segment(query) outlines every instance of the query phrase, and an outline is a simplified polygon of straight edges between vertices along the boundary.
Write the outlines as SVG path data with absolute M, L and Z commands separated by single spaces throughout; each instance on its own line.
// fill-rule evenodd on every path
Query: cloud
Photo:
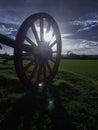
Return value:
M 13 32 L 17 32 L 17 29 L 11 27 L 7 27 L 4 25 L 0 25 L 0 34 L 9 35 L 13 35 Z
M 25 13 L 29 14 L 39 12 L 44 12 L 42 11 L 48 12 L 53 15 L 53 16 L 57 18 L 66 21 L 64 20 L 73 19 L 77 18 L 86 13 L 89 12 L 97 11 L 98 9 L 97 0 L 89 0 L 91 1 L 87 0 L 86 1 L 82 0 L 73 0 L 75 1 L 69 0 L 58 0 L 60 1 L 54 0 L 1 0 L 0 3 L 0 9 L 4 11 L 5 9 L 5 11 L 9 11 L 11 13 L 16 13 L 16 12 L 24 15 Z
M 82 21 L 78 20 L 71 22 L 69 23 L 72 24 L 74 26 L 79 26 L 81 27 L 77 30 L 78 32 L 88 30 L 94 27 L 98 26 L 98 20 L 97 19 L 95 20 L 80 20 Z
M 97 38 L 98 30 L 98 7 L 97 0 L 73 0 L 58 0 L 60 1 L 54 0 L 8 0 L 1 0 L 0 3 L 0 33 L 2 33 L 5 35 L 15 38 L 17 31 L 19 27 L 22 23 L 29 15 L 40 12 L 46 12 L 53 16 L 57 23 L 60 29 L 62 39 L 63 43 L 63 48 L 67 49 L 65 50 L 71 49 L 77 52 L 79 52 L 79 50 L 89 50 L 86 52 L 90 52 L 91 48 L 96 49 L 93 47 L 97 46 L 96 42 L 98 41 L 98 36 Z
M 63 45 L 62 52 L 62 53 L 66 53 L 65 54 L 69 51 L 72 51 L 73 53 L 80 54 L 98 54 L 98 43 L 96 42 L 84 40 L 78 39 L 77 40 L 73 39 L 63 39 L 62 42 L 62 47 Z
M 78 39 L 80 39 L 88 41 L 93 41 L 97 42 L 98 40 L 98 35 L 97 37 L 98 33 L 98 14 L 97 12 L 93 14 L 95 15 L 93 17 L 91 14 L 92 18 L 92 19 L 89 18 L 90 14 L 85 16 L 84 14 L 84 20 L 82 15 L 82 18 L 79 18 L 76 20 L 69 22 L 70 23 L 66 25 L 68 25 L 67 28 L 69 31 L 66 32 L 72 35 L 65 35 L 65 39 L 75 39 L 73 40 Z

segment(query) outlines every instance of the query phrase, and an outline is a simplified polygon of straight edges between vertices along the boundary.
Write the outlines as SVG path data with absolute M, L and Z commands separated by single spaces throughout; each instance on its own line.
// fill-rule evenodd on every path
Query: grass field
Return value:
M 18 79 L 14 69 L 13 62 L 11 61 L 7 64 L 2 64 L 2 61 L 0 61 L 0 96 L 0 130 L 26 130 L 55 130 L 59 129 L 66 130 L 66 129 L 71 130 L 98 130 L 98 60 L 62 60 L 60 65 L 59 70 L 53 82 L 53 83 L 48 84 L 38 89 L 36 86 L 32 86 L 35 88 L 32 92 L 28 92 L 24 90 L 24 86 Z
M 62 68 L 62 70 L 74 72 L 88 77 L 91 78 L 96 79 L 94 80 L 98 80 L 98 60 L 62 60 L 60 66 L 60 71 Z

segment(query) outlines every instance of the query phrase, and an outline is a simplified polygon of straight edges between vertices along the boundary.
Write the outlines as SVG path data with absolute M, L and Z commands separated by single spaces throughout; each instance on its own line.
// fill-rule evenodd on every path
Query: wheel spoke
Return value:
M 47 63 L 47 67 L 51 75 L 52 71 L 52 70 L 48 62 Z
M 51 59 L 52 62 L 55 63 L 56 63 L 56 60 L 55 59 Z
M 46 32 L 47 34 L 50 30 L 50 24 L 49 22 L 47 26 Z
M 27 53 L 22 53 L 22 56 L 28 56 L 32 55 L 32 52 L 25 52 Z
M 57 53 L 57 51 L 52 51 L 52 53 Z
M 56 28 L 53 28 L 52 37 L 54 37 L 56 33 Z
M 46 80 L 46 67 L 44 63 L 43 65 L 43 72 L 44 80 Z
M 43 41 L 44 35 L 44 23 L 43 18 L 40 18 L 40 40 Z
M 37 71 L 38 65 L 34 65 L 36 66 L 34 67 L 32 72 L 29 78 L 30 82 L 34 76 L 36 71 Z
M 37 32 L 35 27 L 33 23 L 32 26 L 33 27 L 31 27 L 35 37 L 37 43 L 39 46 L 39 41 L 38 32 Z
M 34 48 L 38 47 L 36 45 L 31 39 L 26 36 L 25 40 L 32 45 L 33 49 Z
M 26 71 L 34 62 L 35 61 L 30 61 L 26 66 L 25 64 L 24 70 Z
M 42 65 L 40 66 L 39 67 L 37 75 L 37 82 L 41 81 L 40 80 L 41 73 L 42 69 Z
M 29 52 L 33 51 L 33 50 L 32 46 L 27 44 L 23 44 L 22 49 L 22 51 Z
M 54 41 L 54 42 L 50 44 L 50 47 L 53 47 L 57 42 L 57 40 Z

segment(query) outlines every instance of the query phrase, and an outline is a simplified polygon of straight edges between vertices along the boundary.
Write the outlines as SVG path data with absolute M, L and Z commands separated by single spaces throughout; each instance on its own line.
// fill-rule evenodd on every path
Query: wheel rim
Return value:
M 53 79 L 56 74 L 60 62 L 61 50 L 61 39 L 59 30 L 57 25 L 54 19 L 49 15 L 45 13 L 40 13 L 32 15 L 25 20 L 19 30 L 17 36 L 15 46 L 14 56 L 15 68 L 19 78 L 21 79 L 24 84 L 30 84 L 35 83 L 39 84 L 40 83 L 49 81 L 53 80 Z

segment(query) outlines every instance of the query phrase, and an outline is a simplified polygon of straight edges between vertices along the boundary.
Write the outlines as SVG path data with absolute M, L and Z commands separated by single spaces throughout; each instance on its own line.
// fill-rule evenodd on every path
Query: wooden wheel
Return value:
M 61 41 L 60 32 L 58 27 L 55 21 L 49 14 L 45 13 L 39 13 L 32 15 L 25 20 L 19 30 L 16 39 L 14 55 L 15 68 L 18 75 L 18 76 L 23 83 L 27 85 L 32 85 L 33 83 L 37 83 L 37 84 L 49 81 L 51 82 L 56 74 L 60 62 L 61 52 Z

